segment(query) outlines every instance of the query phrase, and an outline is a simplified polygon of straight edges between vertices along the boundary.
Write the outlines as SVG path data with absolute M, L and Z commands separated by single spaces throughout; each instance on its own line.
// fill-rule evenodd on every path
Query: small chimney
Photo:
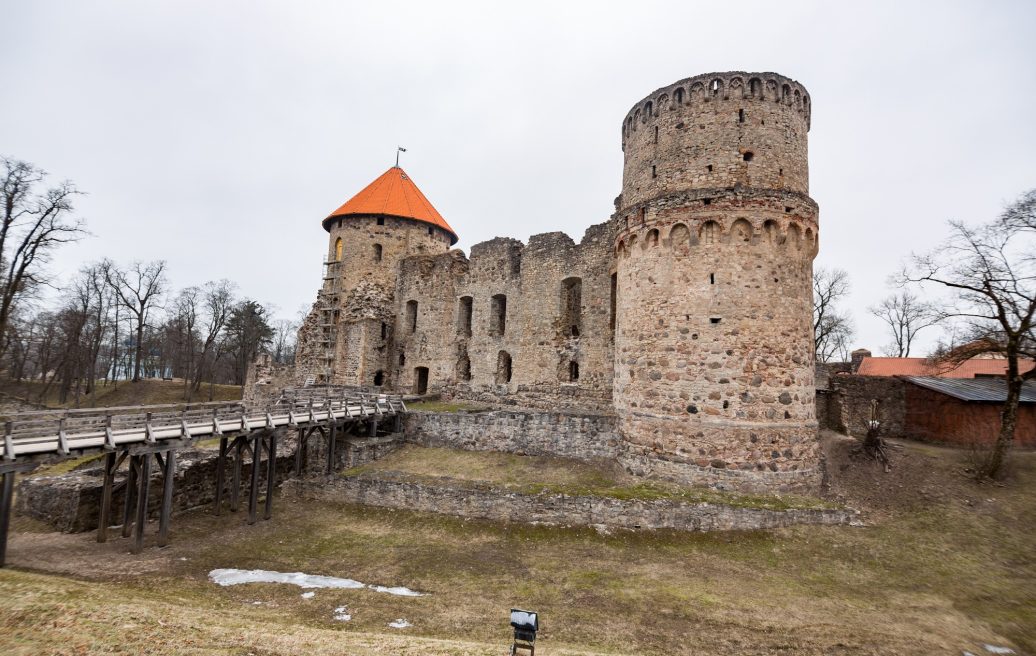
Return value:
M 851 373 L 857 373 L 864 359 L 873 355 L 869 349 L 861 348 L 853 351 L 851 354 Z

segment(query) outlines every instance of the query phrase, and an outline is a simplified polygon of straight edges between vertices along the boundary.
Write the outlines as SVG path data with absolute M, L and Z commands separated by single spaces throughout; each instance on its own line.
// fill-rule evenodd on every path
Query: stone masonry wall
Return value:
M 803 509 L 775 510 L 739 507 L 708 503 L 687 503 L 671 500 L 634 500 L 555 494 L 520 494 L 488 486 L 473 486 L 445 478 L 440 485 L 393 479 L 390 473 L 381 472 L 377 477 L 363 475 L 335 480 L 319 486 L 295 483 L 305 496 L 322 501 L 345 502 L 498 521 L 542 523 L 571 526 L 600 526 L 623 529 L 667 529 L 683 531 L 746 530 L 772 529 L 799 524 L 848 524 L 856 518 L 856 512 L 845 509 Z
M 470 261 L 456 250 L 444 255 L 408 258 L 401 263 L 396 292 L 396 342 L 393 350 L 397 390 L 417 391 L 415 377 L 418 366 L 429 369 L 429 390 L 451 397 L 522 406 L 600 410 L 609 408 L 611 397 L 613 325 L 611 263 L 612 223 L 590 227 L 579 245 L 562 233 L 535 234 L 526 246 L 514 239 L 496 239 L 473 246 Z M 417 302 L 416 330 L 412 331 L 406 304 Z M 502 331 L 498 319 L 500 303 L 493 298 L 506 298 Z M 510 362 L 510 379 L 505 373 L 507 357 Z
M 893 436 L 904 436 L 906 411 L 905 390 L 906 382 L 894 377 L 886 377 L 847 375 L 830 376 L 830 391 L 824 395 L 827 399 L 827 428 L 856 437 L 863 437 L 867 431 L 867 424 L 870 419 L 872 399 L 878 401 L 878 417 L 882 424 L 882 434 Z
M 474 451 L 500 451 L 525 455 L 566 457 L 584 460 L 615 460 L 621 452 L 621 442 L 616 431 L 615 417 L 604 415 L 493 411 L 476 413 L 434 413 L 414 412 L 407 415 L 405 425 L 406 440 L 426 447 L 444 447 Z

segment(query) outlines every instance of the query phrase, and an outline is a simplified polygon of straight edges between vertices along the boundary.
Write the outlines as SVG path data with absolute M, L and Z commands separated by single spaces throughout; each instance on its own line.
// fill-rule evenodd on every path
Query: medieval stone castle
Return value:
M 527 243 L 502 237 L 472 246 L 470 256 L 451 248 L 459 237 L 403 170 L 395 166 L 322 221 L 330 236 L 320 296 L 300 331 L 293 384 L 359 385 L 518 407 L 613 415 L 626 469 L 671 479 L 745 489 L 812 489 L 819 483 L 811 313 L 811 270 L 818 243 L 818 207 L 808 194 L 807 133 L 810 125 L 811 99 L 800 83 L 773 73 L 730 72 L 693 76 L 657 90 L 634 105 L 622 122 L 623 184 L 610 220 L 588 228 L 579 244 L 563 233 L 535 234 Z

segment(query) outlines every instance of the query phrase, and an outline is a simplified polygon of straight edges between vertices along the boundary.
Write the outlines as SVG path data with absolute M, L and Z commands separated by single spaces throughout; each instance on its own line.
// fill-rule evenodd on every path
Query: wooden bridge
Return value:
M 365 430 L 372 436 L 377 434 L 379 421 L 393 421 L 393 430 L 399 432 L 406 407 L 402 397 L 344 388 L 306 388 L 284 391 L 276 401 L 252 406 L 239 402 L 222 402 L 25 412 L 9 416 L 4 425 L 3 442 L 0 446 L 0 473 L 2 480 L 0 503 L 0 567 L 4 566 L 16 473 L 32 471 L 41 461 L 103 453 L 103 482 L 97 540 L 105 543 L 111 523 L 113 491 L 125 485 L 121 525 L 123 538 L 133 533 L 132 552 L 141 552 L 147 516 L 152 460 L 156 463 L 162 479 L 158 545 L 167 545 L 178 450 L 194 446 L 199 440 L 219 438 L 219 452 L 215 486 L 215 513 L 221 514 L 226 484 L 227 459 L 231 460 L 230 510 L 238 511 L 242 466 L 246 453 L 252 463 L 248 505 L 248 524 L 257 520 L 261 470 L 266 467 L 264 520 L 271 517 L 276 475 L 277 428 L 296 429 L 295 472 L 300 475 L 310 437 L 318 434 L 326 443 L 326 472 L 334 470 L 336 438 Z M 126 480 L 116 485 L 116 473 L 129 460 Z

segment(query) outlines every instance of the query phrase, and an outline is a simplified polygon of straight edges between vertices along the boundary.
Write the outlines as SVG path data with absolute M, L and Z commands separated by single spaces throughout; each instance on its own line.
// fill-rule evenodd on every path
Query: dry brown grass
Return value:
M 183 382 L 151 379 L 146 379 L 136 382 L 120 381 L 117 385 L 110 383 L 106 386 L 99 382 L 94 395 L 81 395 L 79 408 L 178 403 L 185 401 Z M 44 393 L 44 387 L 41 383 L 24 381 L 17 383 L 8 380 L 0 381 L 0 391 L 11 396 L 37 403 L 42 403 L 50 407 L 75 407 L 74 397 L 64 404 L 59 403 L 57 386 L 53 385 Z M 241 400 L 241 386 L 228 385 L 215 385 L 214 390 L 214 401 L 226 401 Z M 209 401 L 209 384 L 203 384 L 202 388 L 193 400 L 198 402 Z
M 1012 646 L 1021 653 L 1036 653 L 1036 539 L 1036 454 L 1021 454 L 1015 466 L 1019 477 L 1006 488 L 977 486 L 961 472 L 958 452 L 914 453 L 909 447 L 895 454 L 892 479 L 873 463 L 846 458 L 844 448 L 829 455 L 838 494 L 869 510 L 867 527 L 803 527 L 767 532 L 696 534 L 627 531 L 604 536 L 588 530 L 482 522 L 388 510 L 316 503 L 281 494 L 272 521 L 248 527 L 240 516 L 214 517 L 203 509 L 175 519 L 172 547 L 130 557 L 122 540 L 98 546 L 91 535 L 15 534 L 9 556 L 16 570 L 0 571 L 0 653 L 399 654 L 504 654 L 508 642 L 507 609 L 513 605 L 532 608 L 543 614 L 542 653 L 673 654 L 939 654 L 982 653 L 981 642 Z M 407 586 L 429 593 L 425 598 L 401 598 L 369 591 L 321 590 L 309 601 L 294 586 L 258 584 L 219 588 L 205 579 L 214 567 L 258 568 L 343 576 L 371 583 Z M 402 616 L 415 624 L 405 638 L 385 625 Z M 335 624 L 330 614 L 337 605 L 348 605 L 354 620 Z M 910 481 L 930 492 L 921 497 Z

